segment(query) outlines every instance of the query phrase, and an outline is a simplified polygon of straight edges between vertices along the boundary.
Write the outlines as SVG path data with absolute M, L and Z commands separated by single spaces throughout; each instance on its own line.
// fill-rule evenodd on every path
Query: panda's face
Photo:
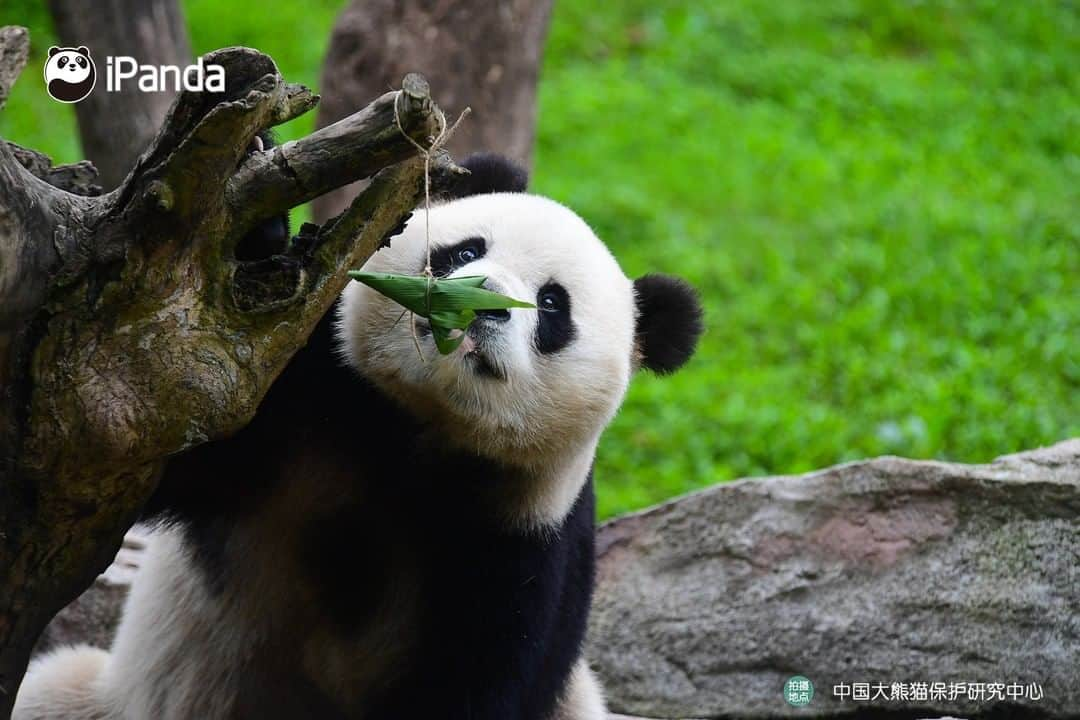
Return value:
M 634 287 L 606 248 L 581 218 L 556 202 L 533 195 L 502 193 L 469 197 L 431 208 L 431 267 L 436 277 L 486 276 L 486 288 L 535 304 L 537 308 L 481 312 L 458 349 L 446 356 L 438 354 L 426 320 L 405 315 L 399 305 L 359 283 L 350 283 L 342 305 L 342 340 L 346 355 L 360 372 L 422 416 L 445 425 L 450 440 L 505 461 L 544 459 L 576 449 L 590 449 L 622 400 L 633 369 L 636 315 Z M 426 264 L 425 217 L 420 209 L 390 247 L 377 252 L 364 268 L 368 271 L 421 274 Z
M 58 79 L 71 84 L 78 84 L 88 79 L 93 71 L 89 56 L 78 49 L 68 48 L 52 48 L 52 53 L 46 64 L 45 73 L 46 83 Z

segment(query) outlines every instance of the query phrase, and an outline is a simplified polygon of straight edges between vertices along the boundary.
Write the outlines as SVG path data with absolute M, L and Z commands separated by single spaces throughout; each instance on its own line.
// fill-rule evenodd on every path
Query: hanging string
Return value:
M 401 121 L 398 102 L 404 91 L 398 91 L 395 97 L 394 106 L 394 117 L 396 126 L 403 136 L 415 147 L 424 159 L 424 191 L 426 258 L 424 273 L 429 279 L 433 279 L 431 264 L 430 209 L 430 196 L 431 178 L 430 167 L 433 154 L 444 146 L 463 120 L 471 111 L 471 107 L 466 107 L 452 125 L 448 125 L 445 115 L 437 106 L 433 106 L 434 112 L 439 125 L 439 131 L 431 141 L 430 146 L 426 148 L 410 136 L 405 130 Z
M 405 91 L 399 90 L 394 98 L 394 119 L 399 132 L 414 146 L 424 159 L 424 198 L 425 220 L 425 266 L 423 274 L 427 278 L 426 289 L 426 306 L 430 309 L 430 293 L 435 280 L 431 266 L 430 199 L 431 177 L 431 162 L 433 154 L 443 147 L 463 120 L 472 110 L 467 106 L 452 125 L 448 125 L 445 115 L 437 106 L 432 106 L 440 130 L 430 141 L 430 145 L 426 148 L 406 132 L 402 123 L 398 102 Z M 415 348 L 420 358 L 426 362 L 419 341 L 416 329 L 415 314 L 410 312 L 410 324 Z

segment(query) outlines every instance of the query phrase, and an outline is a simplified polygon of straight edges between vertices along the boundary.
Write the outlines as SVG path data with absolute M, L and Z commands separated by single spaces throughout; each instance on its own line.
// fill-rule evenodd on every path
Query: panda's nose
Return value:
M 485 310 L 475 310 L 478 319 L 499 322 L 506 322 L 510 320 L 510 312 L 506 309 L 489 309 Z M 483 289 L 496 293 L 505 295 L 509 293 L 500 283 L 489 277 L 482 285 Z
M 505 322 L 510 320 L 510 312 L 506 309 L 491 309 L 489 310 L 477 310 L 475 311 L 478 318 L 499 322 Z

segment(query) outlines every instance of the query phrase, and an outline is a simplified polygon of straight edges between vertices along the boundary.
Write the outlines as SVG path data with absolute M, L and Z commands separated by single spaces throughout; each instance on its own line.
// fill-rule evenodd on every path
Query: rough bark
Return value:
M 537 80 L 553 0 L 354 0 L 339 15 L 332 33 L 321 79 L 322 102 L 317 121 L 320 126 L 335 122 L 364 99 L 382 92 L 406 72 L 420 72 L 440 88 L 440 103 L 452 120 L 468 105 L 473 111 L 448 144 L 451 155 L 460 156 L 479 151 L 499 152 L 529 166 L 535 132 Z M 342 210 L 352 189 L 340 190 L 318 199 L 313 205 L 316 219 L 327 218 Z
M 104 0 L 89 4 L 84 0 L 50 0 L 49 6 L 60 41 L 66 46 L 88 46 L 97 66 L 98 86 L 87 98 L 75 105 L 84 154 L 99 170 L 101 185 L 110 190 L 118 186 L 154 137 L 177 94 L 173 89 L 159 92 L 141 92 L 133 81 L 127 81 L 118 92 L 105 92 L 105 56 L 131 56 L 141 64 L 187 66 L 191 61 L 191 51 L 184 16 L 177 0 Z M 373 93 L 357 103 L 354 108 L 379 93 Z
M 360 266 L 417 203 L 422 191 L 422 163 L 393 120 L 397 104 L 405 131 L 417 142 L 428 143 L 436 123 L 426 81 L 417 76 L 406 77 L 401 91 L 385 93 L 366 108 L 306 138 L 247 156 L 256 133 L 309 111 L 318 100 L 304 87 L 283 81 L 271 58 L 248 48 L 231 48 L 209 54 L 206 60 L 225 66 L 225 93 L 182 92 L 152 144 L 118 190 L 98 197 L 81 197 L 49 184 L 50 177 L 62 184 L 75 173 L 57 172 L 39 157 L 0 140 L 0 451 L 0 718 L 6 717 L 33 644 L 48 620 L 106 567 L 154 484 L 165 456 L 242 428 L 271 383 L 345 285 L 347 269 Z M 340 186 L 375 175 L 343 214 L 321 227 L 302 227 L 301 238 L 280 254 L 247 261 L 234 258 L 235 244 L 258 222 Z M 26 60 L 27 33 L 0 29 L 0 80 L 8 84 Z M 439 155 L 438 172 L 456 170 L 445 155 Z

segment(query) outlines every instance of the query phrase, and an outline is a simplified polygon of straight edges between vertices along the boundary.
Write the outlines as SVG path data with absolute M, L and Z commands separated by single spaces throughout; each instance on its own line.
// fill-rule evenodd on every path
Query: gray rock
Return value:
M 112 565 L 96 579 L 93 585 L 57 615 L 46 628 L 34 649 L 35 655 L 61 646 L 87 643 L 96 647 L 109 648 L 120 619 L 124 602 L 148 539 L 146 529 L 136 526 L 126 534 L 122 547 Z
M 717 486 L 608 523 L 599 532 L 598 588 L 589 641 L 589 658 L 603 680 L 613 711 L 649 718 L 732 718 L 865 717 L 892 710 L 899 717 L 929 717 L 1078 718 L 1080 711 L 1080 445 L 1080 439 L 976 466 L 884 458 L 840 466 L 803 476 L 746 480 Z M 1041 686 L 1043 699 L 970 702 L 966 699 L 839 701 L 833 688 L 854 683 L 1003 683 Z M 810 679 L 816 691 L 808 707 L 791 707 L 782 696 L 784 681 L 798 674 Z

